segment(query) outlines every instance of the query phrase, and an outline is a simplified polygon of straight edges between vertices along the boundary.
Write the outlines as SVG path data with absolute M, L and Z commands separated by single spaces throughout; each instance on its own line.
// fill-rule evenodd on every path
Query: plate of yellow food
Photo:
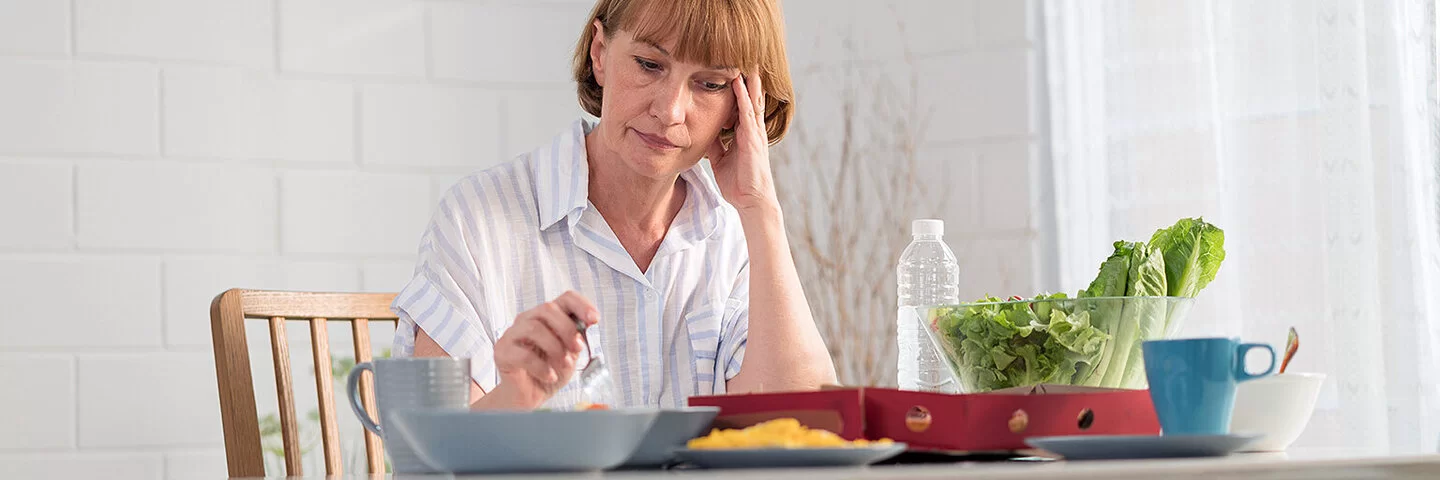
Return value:
M 886 439 L 871 441 L 863 440 L 848 441 L 829 431 L 807 428 L 794 418 L 780 418 L 742 429 L 714 429 L 708 435 L 690 440 L 684 449 L 677 450 L 674 454 L 682 461 L 705 468 L 769 468 L 835 466 L 863 466 L 890 458 L 904 451 L 907 445 Z

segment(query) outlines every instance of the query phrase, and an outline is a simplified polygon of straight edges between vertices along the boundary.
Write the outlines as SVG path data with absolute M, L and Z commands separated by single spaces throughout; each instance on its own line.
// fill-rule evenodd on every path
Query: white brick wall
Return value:
M 163 162 L 114 162 L 79 166 L 77 183 L 78 239 L 81 247 L 260 252 L 274 252 L 276 237 L 276 180 L 272 169 L 241 166 Z
M 398 262 L 390 262 L 374 261 L 363 264 L 361 272 L 362 284 L 361 290 L 369 292 L 395 292 L 401 290 L 412 277 L 415 266 L 414 261 Z
M 134 347 L 159 346 L 161 329 L 160 314 L 160 263 L 152 258 L 125 256 L 72 255 L 48 255 L 35 259 L 0 257 L 0 303 L 7 306 L 7 313 L 0 317 L 0 347 L 69 347 L 81 350 L 87 347 Z
M 1006 50 L 956 54 L 921 60 L 918 96 L 927 100 L 932 114 L 925 139 L 937 142 L 974 140 L 988 137 L 1029 138 L 1036 133 L 1030 112 L 1034 89 L 1030 67 L 1031 51 L 1024 49 Z
M 316 172 L 288 172 L 282 180 L 282 196 L 286 207 L 281 211 L 282 227 L 282 247 L 285 252 L 308 253 L 391 254 L 405 256 L 414 254 L 432 207 L 429 178 L 423 175 Z
M 564 87 L 540 90 L 506 91 L 501 96 L 501 117 L 504 121 L 502 127 L 506 133 L 501 140 L 503 147 L 503 158 L 507 159 L 534 150 L 537 146 L 545 144 L 552 136 L 551 132 L 563 130 L 585 113 L 578 103 L 576 90 L 572 84 Z
M 159 480 L 163 474 L 162 458 L 156 454 L 69 453 L 49 453 L 35 454 L 0 454 L 0 468 L 9 478 L 54 478 L 58 479 L 103 478 L 109 480 Z
M 489 3 L 444 2 L 431 7 L 431 38 L 434 72 L 437 77 L 489 82 L 504 82 L 567 85 L 574 48 L 591 6 L 577 2 L 562 6 L 533 6 L 526 4 L 509 5 Z M 526 48 L 511 48 L 522 44 Z
M 80 401 L 78 414 L 79 442 L 81 447 L 177 446 L 211 446 L 223 443 L 217 389 L 210 381 L 214 373 L 214 357 L 208 352 L 176 353 L 78 355 L 78 396 L 90 401 Z
M 856 52 L 864 59 L 894 58 L 896 54 L 906 48 L 918 55 L 936 55 L 1028 47 L 1032 36 L 1030 28 L 1029 5 L 1026 1 L 958 0 L 927 0 L 871 1 L 854 1 L 854 18 L 870 19 L 864 28 L 857 28 L 857 34 L 863 41 L 856 43 Z M 822 8 L 832 8 L 822 1 Z
M 14 219 L 26 228 L 10 228 L 0 229 L 0 247 L 21 248 L 69 248 L 73 242 L 73 174 L 70 166 L 38 163 L 0 163 L 0 219 Z
M 375 75 L 422 78 L 427 74 L 426 23 L 427 5 L 421 2 L 388 0 L 297 0 L 280 2 L 281 67 L 287 71 L 310 72 L 349 75 Z
M 76 52 L 82 54 L 239 65 L 261 68 L 272 67 L 275 61 L 274 2 L 270 0 L 75 0 Z
M 0 58 L 0 79 L 4 79 L 6 87 L 0 92 L 0 136 L 0 153 L 69 153 L 152 154 L 158 152 L 158 73 L 153 66 L 140 64 L 89 63 L 64 60 L 26 60 Z
M 217 479 L 226 478 L 228 473 L 225 467 L 225 454 L 223 449 L 210 449 L 198 451 L 184 451 L 177 453 L 166 454 L 164 462 L 165 472 L 165 480 L 172 480 Z
M 7 13 L 0 16 L 0 52 L 7 53 L 36 54 L 65 54 L 70 48 L 70 28 L 69 3 L 55 0 L 2 0 L 0 4 L 0 11 Z
M 209 333 L 208 302 L 229 287 L 349 291 L 396 291 L 410 278 L 417 241 L 438 196 L 459 177 L 531 150 L 580 114 L 568 76 L 571 50 L 592 2 L 369 0 L 0 0 L 0 306 L 0 443 L 0 472 L 15 478 L 96 477 L 151 480 L 223 476 L 224 464 Z M 815 71 L 836 71 L 849 57 L 865 60 L 878 72 L 895 72 L 902 47 L 915 52 L 922 79 L 917 95 L 933 119 L 920 147 L 926 178 L 943 177 L 944 202 L 928 208 L 953 224 L 951 241 L 965 268 L 966 294 L 1030 292 L 1042 281 L 1033 270 L 1037 216 L 1031 213 L 1040 138 L 1035 126 L 1033 2 L 789 0 L 787 26 L 804 121 L 819 126 L 834 120 L 840 83 Z M 263 327 L 250 328 L 261 415 L 274 411 L 274 394 Z M 307 378 L 306 334 L 297 324 L 290 329 L 297 378 Z M 853 51 L 846 51 L 836 33 L 864 30 Z M 898 18 L 906 30 L 876 31 L 877 18 Z M 335 354 L 348 355 L 348 332 L 334 331 Z M 296 393 L 303 413 L 315 395 L 304 385 Z M 388 345 L 388 326 L 376 325 L 377 350 Z
M 164 150 L 167 155 L 186 157 L 252 158 L 353 163 L 355 148 L 355 88 L 347 84 L 276 78 L 274 74 L 235 69 L 198 68 L 174 68 L 164 71 Z
M 6 407 L 0 411 L 0 432 L 6 432 L 0 439 L 0 449 L 68 448 L 76 445 L 74 415 L 76 403 L 74 359 L 68 355 L 0 354 L 0 385 L 6 385 L 0 392 L 0 404 Z
M 478 169 L 500 162 L 498 96 L 495 92 L 473 87 L 440 87 L 377 85 L 365 87 L 362 96 L 362 158 L 364 163 L 407 166 L 462 167 Z
M 975 148 L 977 167 L 976 176 L 985 180 L 979 184 L 979 197 L 980 225 L 982 231 L 1005 232 L 1026 232 L 1034 229 L 1033 201 L 1028 201 L 1031 190 L 1033 169 L 1031 165 L 1035 158 L 1032 144 L 1024 141 L 982 145 Z
M 854 1 L 814 0 L 786 0 L 784 3 L 787 33 L 787 51 L 792 63 L 792 75 L 809 65 L 840 62 L 849 56 L 845 49 L 835 47 L 835 37 L 851 25 L 854 17 Z

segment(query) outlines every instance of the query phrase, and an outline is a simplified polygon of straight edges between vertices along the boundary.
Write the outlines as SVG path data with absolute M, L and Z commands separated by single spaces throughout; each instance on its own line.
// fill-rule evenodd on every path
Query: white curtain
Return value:
M 1041 3 L 1046 67 L 1060 281 L 1071 291 L 1086 284 L 1115 239 L 1148 239 L 1151 232 L 1180 218 L 1200 215 L 1225 230 L 1228 256 L 1216 280 L 1201 296 L 1182 336 L 1226 335 L 1283 346 L 1287 328 L 1296 327 L 1302 343 L 1291 370 L 1329 374 L 1315 415 L 1296 447 L 1360 448 L 1397 452 L 1435 452 L 1440 432 L 1440 198 L 1440 114 L 1437 106 L 1435 0 L 1194 0 L 1179 2 L 1116 0 L 1085 2 L 1048 0 Z

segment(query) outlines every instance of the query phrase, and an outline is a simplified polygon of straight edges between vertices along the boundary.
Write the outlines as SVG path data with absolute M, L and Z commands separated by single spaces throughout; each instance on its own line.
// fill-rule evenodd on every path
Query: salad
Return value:
M 1102 263 L 1096 278 L 1073 298 L 1062 293 L 1038 295 L 1032 298 L 1010 297 L 1008 301 L 988 296 L 972 304 L 932 309 L 930 316 L 932 338 L 946 355 L 967 393 L 1046 383 L 1121 388 L 1144 388 L 1145 382 L 1140 343 L 1172 334 L 1192 299 L 1214 279 L 1225 256 L 1223 231 L 1199 218 L 1179 220 L 1174 226 L 1156 231 L 1148 242 L 1115 241 L 1113 254 Z

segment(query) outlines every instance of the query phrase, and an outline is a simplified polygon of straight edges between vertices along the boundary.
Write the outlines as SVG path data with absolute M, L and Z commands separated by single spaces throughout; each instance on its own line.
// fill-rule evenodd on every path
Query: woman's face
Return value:
M 591 59 L 596 79 L 603 88 L 601 119 L 596 131 L 601 137 L 603 146 L 617 155 L 629 168 L 646 177 L 660 179 L 673 176 L 694 166 L 724 129 L 734 125 L 736 106 L 731 84 L 740 72 L 734 67 L 702 65 L 680 61 L 672 56 L 675 45 L 674 39 L 657 44 L 636 40 L 629 32 L 617 31 L 607 39 L 601 25 L 596 21 L 597 34 L 591 46 Z

